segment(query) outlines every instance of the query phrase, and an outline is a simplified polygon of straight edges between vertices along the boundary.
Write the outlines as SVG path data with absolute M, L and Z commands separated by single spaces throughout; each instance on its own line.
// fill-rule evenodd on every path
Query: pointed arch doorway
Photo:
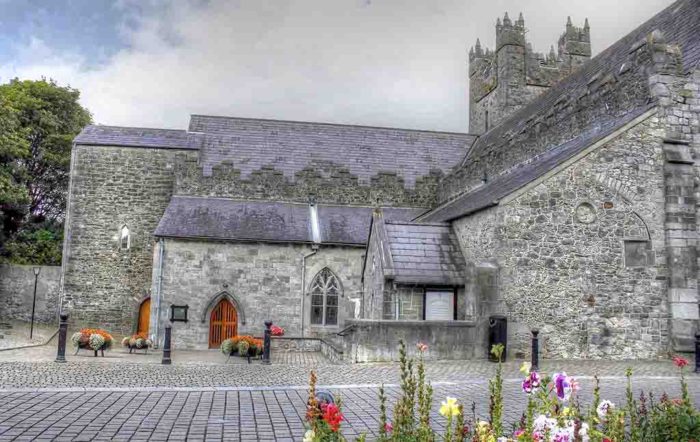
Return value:
M 223 340 L 233 337 L 237 335 L 237 326 L 238 314 L 234 306 L 229 299 L 223 297 L 212 310 L 210 316 L 209 348 L 218 348 Z

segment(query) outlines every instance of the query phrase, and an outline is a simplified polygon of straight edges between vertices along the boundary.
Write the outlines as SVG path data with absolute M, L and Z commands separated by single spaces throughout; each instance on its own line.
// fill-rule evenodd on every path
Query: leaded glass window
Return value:
M 339 302 L 338 298 L 342 295 L 342 290 L 339 282 L 337 278 L 330 269 L 324 267 L 316 276 L 312 282 L 310 289 L 311 299 L 311 314 L 310 323 L 316 325 L 338 325 L 338 310 Z
M 125 225 L 121 228 L 120 233 L 120 249 L 125 250 L 129 249 L 130 245 L 130 235 L 128 227 Z

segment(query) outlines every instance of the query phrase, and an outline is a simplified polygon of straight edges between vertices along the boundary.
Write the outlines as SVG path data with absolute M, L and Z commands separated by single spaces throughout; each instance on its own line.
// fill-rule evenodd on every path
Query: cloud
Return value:
M 596 53 L 671 2 L 667 0 L 650 0 L 642 6 L 631 0 L 620 0 L 613 6 L 601 0 L 583 2 L 442 0 L 434 2 L 419 0 L 290 0 L 286 1 L 202 0 L 150 1 L 121 0 L 116 6 L 124 15 L 118 34 L 126 46 L 96 67 L 84 55 L 53 49 L 47 41 L 33 39 L 19 51 L 15 62 L 0 67 L 0 82 L 15 76 L 23 78 L 49 77 L 82 90 L 82 103 L 93 112 L 97 123 L 120 125 L 185 128 L 191 113 L 318 121 L 458 131 L 467 131 L 467 49 L 478 37 L 493 48 L 495 18 L 507 10 L 514 16 L 522 9 L 535 50 L 544 51 L 554 44 L 569 14 L 577 24 L 589 16 Z M 61 32 L 80 32 L 76 29 Z

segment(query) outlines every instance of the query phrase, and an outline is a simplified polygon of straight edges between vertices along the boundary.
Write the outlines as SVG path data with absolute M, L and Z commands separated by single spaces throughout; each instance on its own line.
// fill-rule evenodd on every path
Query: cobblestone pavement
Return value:
M 162 390 L 142 391 L 132 389 L 125 391 L 64 391 L 0 392 L 0 440 L 232 440 L 301 440 L 304 431 L 303 420 L 307 392 L 301 388 L 278 387 L 273 389 L 239 389 L 208 391 L 166 391 Z M 333 388 L 334 393 L 341 395 L 346 419 L 343 432 L 350 438 L 364 432 L 372 439 L 378 425 L 377 387 L 345 386 Z M 474 380 L 450 384 L 436 384 L 435 389 L 434 423 L 439 427 L 444 423 L 436 413 L 439 401 L 447 395 L 454 396 L 467 405 L 476 402 L 476 411 L 479 416 L 486 416 L 488 400 L 486 380 Z M 506 421 L 515 422 L 524 408 L 524 398 L 517 380 L 506 380 L 504 387 Z M 679 395 L 677 379 L 663 378 L 641 378 L 635 380 L 635 386 L 652 386 L 658 396 L 663 389 L 673 395 Z M 620 378 L 606 378 L 601 383 L 604 397 L 620 404 L 624 399 L 624 380 Z M 582 403 L 590 401 L 591 379 L 582 379 Z M 689 381 L 692 394 L 697 404 L 700 399 L 700 379 L 693 378 Z M 396 387 L 389 387 L 388 393 L 390 404 L 399 392 Z
M 106 358 L 73 357 L 65 364 L 36 360 L 31 362 L 5 361 L 0 352 L 0 440 L 223 440 L 301 440 L 309 369 L 314 368 L 318 374 L 319 384 L 342 396 L 345 416 L 344 432 L 349 438 L 366 431 L 372 439 L 378 423 L 377 385 L 385 383 L 391 404 L 398 393 L 399 372 L 396 364 L 331 365 L 318 355 L 308 355 L 272 365 L 227 363 L 217 357 L 217 363 L 206 362 L 207 358 L 181 355 L 172 366 L 163 366 L 146 359 L 140 364 L 126 358 L 115 364 Z M 669 361 L 549 361 L 542 362 L 542 371 L 550 373 L 561 370 L 578 377 L 581 383 L 581 399 L 584 404 L 590 401 L 594 374 L 601 375 L 603 397 L 618 403 L 624 401 L 625 368 L 633 366 L 635 389 L 651 389 L 658 396 L 663 390 L 676 397 L 679 393 L 678 371 Z M 487 381 L 494 373 L 496 365 L 485 361 L 448 361 L 427 364 L 427 377 L 435 385 L 435 426 L 444 423 L 437 414 L 439 403 L 446 395 L 455 396 L 469 407 L 473 400 L 478 416 L 486 416 L 488 403 Z M 524 408 L 525 398 L 520 389 L 519 360 L 504 364 L 504 392 L 507 421 L 516 422 Z M 696 403 L 700 403 L 700 375 L 688 374 L 690 392 Z

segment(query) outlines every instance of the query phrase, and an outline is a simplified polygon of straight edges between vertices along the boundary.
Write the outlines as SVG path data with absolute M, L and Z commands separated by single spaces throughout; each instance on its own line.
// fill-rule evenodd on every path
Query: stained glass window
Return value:
M 311 315 L 310 320 L 313 325 L 338 325 L 338 310 L 339 302 L 338 298 L 342 295 L 342 290 L 339 282 L 337 278 L 330 269 L 324 268 L 317 274 L 312 283 L 310 288 L 311 300 Z

